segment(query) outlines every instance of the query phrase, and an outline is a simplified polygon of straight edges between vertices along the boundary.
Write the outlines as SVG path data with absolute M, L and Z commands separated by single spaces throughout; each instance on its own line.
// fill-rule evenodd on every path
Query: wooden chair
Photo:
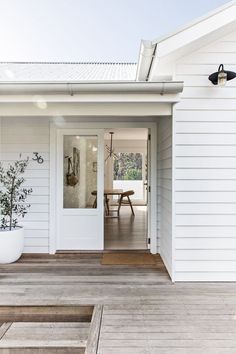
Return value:
M 128 190 L 130 191 L 123 192 L 120 197 L 118 202 L 119 204 L 118 209 L 117 213 L 118 211 L 118 217 L 120 213 L 120 209 L 122 205 L 130 205 L 131 210 L 133 215 L 135 215 L 132 204 L 130 197 L 132 195 L 134 195 L 134 191 L 132 190 Z M 123 199 L 126 198 L 128 199 Z
M 104 196 L 104 202 L 105 214 L 108 215 L 109 215 L 110 210 L 109 209 L 109 198 L 106 196 L 108 195 Z M 93 205 L 93 208 L 97 208 L 97 191 L 93 191 L 91 194 L 96 197 L 95 198 Z

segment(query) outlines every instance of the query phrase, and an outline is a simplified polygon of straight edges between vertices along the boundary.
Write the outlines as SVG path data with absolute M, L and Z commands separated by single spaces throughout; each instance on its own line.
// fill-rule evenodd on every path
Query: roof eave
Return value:
M 164 81 L 162 82 L 82 82 L 46 82 L 42 83 L 38 82 L 4 82 L 0 83 L 0 95 L 29 95 L 60 94 L 71 95 L 85 93 L 123 93 L 121 94 L 136 93 L 175 94 L 181 93 L 183 89 L 183 81 Z

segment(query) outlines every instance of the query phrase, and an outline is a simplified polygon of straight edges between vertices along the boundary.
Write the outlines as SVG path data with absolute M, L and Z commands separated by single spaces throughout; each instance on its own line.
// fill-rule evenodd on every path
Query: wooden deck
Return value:
M 186 283 L 172 284 L 160 259 L 155 266 L 102 266 L 100 262 L 102 256 L 97 254 L 91 255 L 80 254 L 74 255 L 67 254 L 54 256 L 24 256 L 17 264 L 0 266 L 0 305 L 101 305 L 102 311 L 101 327 L 99 333 L 98 354 L 227 354 L 236 354 L 236 284 L 218 283 Z M 69 334 L 67 328 L 65 336 Z

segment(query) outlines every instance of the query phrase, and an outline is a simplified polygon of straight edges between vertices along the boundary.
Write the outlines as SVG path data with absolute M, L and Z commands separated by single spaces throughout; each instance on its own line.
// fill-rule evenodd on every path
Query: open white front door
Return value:
M 104 131 L 101 129 L 64 129 L 58 131 L 57 156 L 57 250 L 104 250 L 104 217 L 103 213 L 104 169 Z
M 150 129 L 148 133 L 147 148 L 147 183 L 146 187 L 147 191 L 147 237 L 148 249 L 152 248 L 151 247 L 151 197 L 150 199 L 151 195 L 151 138 Z

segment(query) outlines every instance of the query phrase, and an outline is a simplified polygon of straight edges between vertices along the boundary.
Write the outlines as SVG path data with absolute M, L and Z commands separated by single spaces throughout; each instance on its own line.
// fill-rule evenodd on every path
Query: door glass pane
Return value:
M 63 174 L 64 172 L 63 181 L 64 179 L 63 188 L 63 208 L 91 208 L 96 207 L 96 203 L 94 203 L 96 197 L 93 192 L 96 192 L 97 188 L 97 165 L 98 143 L 98 136 L 72 135 L 66 135 L 64 138 L 63 151 L 64 163 Z

